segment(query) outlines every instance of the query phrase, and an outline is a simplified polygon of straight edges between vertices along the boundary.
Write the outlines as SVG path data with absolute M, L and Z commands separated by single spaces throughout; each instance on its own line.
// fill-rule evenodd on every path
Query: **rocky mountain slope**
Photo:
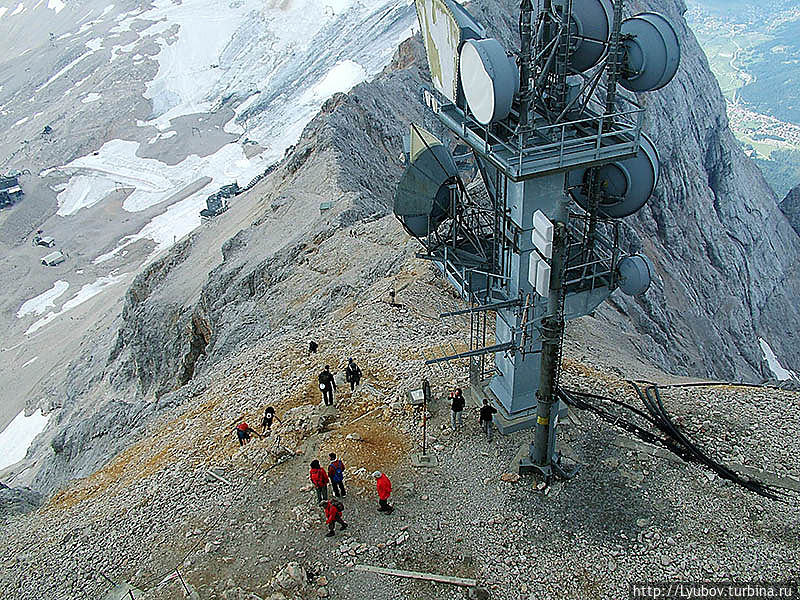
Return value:
M 376 279 L 396 276 L 401 254 L 415 251 L 414 243 L 395 231 L 397 243 L 382 243 L 367 255 L 352 253 L 348 268 L 330 272 L 318 248 L 326 240 L 347 238 L 359 224 L 389 213 L 395 184 L 401 173 L 402 138 L 412 120 L 435 130 L 435 121 L 417 100 L 418 86 L 426 80 L 426 64 L 417 38 L 402 45 L 392 65 L 378 79 L 328 101 L 278 169 L 242 199 L 237 210 L 189 238 L 137 277 L 128 292 L 116 337 L 87 340 L 83 356 L 71 365 L 64 402 L 49 433 L 54 443 L 40 452 L 47 458 L 34 487 L 51 491 L 72 475 L 87 475 L 125 445 L 125 432 L 145 424 L 148 416 L 191 395 L 193 377 L 213 374 L 220 360 L 251 343 L 291 327 L 313 337 L 318 321 L 361 295 Z M 800 240 L 776 205 L 757 168 L 742 154 L 727 127 L 723 98 L 699 47 L 682 19 L 683 2 L 632 3 L 633 12 L 656 8 L 670 15 L 679 29 L 683 46 L 682 65 L 675 80 L 661 91 L 640 97 L 647 108 L 646 128 L 660 149 L 663 173 L 653 200 L 623 228 L 628 246 L 647 252 L 655 261 L 659 278 L 645 297 L 635 300 L 617 296 L 597 312 L 619 343 L 631 343 L 637 355 L 675 373 L 754 381 L 764 379 L 758 337 L 764 337 L 789 367 L 799 362 L 797 338 Z M 475 2 L 475 16 L 514 48 L 514 2 Z M 334 208 L 323 213 L 317 209 L 322 201 L 334 201 Z
M 530 478 L 511 485 L 499 480 L 528 433 L 484 442 L 470 413 L 464 433 L 448 434 L 444 402 L 431 406 L 433 449 L 442 465 L 428 474 L 412 472 L 406 465 L 421 436 L 421 411 L 405 404 L 405 392 L 429 375 L 438 396 L 466 375 L 465 364 L 426 370 L 420 355 L 462 349 L 469 332 L 464 321 L 439 321 L 438 313 L 459 304 L 429 264 L 414 258 L 417 247 L 388 212 L 401 170 L 402 137 L 411 121 L 436 129 L 416 98 L 427 67 L 417 38 L 403 44 L 391 66 L 376 80 L 330 99 L 277 169 L 216 219 L 188 237 L 135 278 L 113 328 L 92 333 L 71 365 L 50 424 L 32 453 L 40 468 L 33 487 L 52 494 L 43 509 L 3 524 L 8 542 L 0 551 L 0 597 L 39 598 L 45 584 L 55 599 L 97 597 L 107 586 L 102 574 L 136 584 L 151 598 L 182 598 L 177 583 L 157 584 L 177 566 L 203 599 L 304 598 L 458 598 L 456 591 L 420 583 L 392 583 L 352 570 L 360 562 L 476 578 L 496 598 L 618 598 L 627 592 L 627 579 L 747 579 L 761 572 L 776 580 L 798 578 L 797 506 L 771 503 L 646 447 L 581 413 L 562 432 L 566 456 L 587 466 L 575 481 L 538 490 Z M 664 173 L 655 198 L 626 228 L 627 243 L 655 258 L 660 279 L 645 298 L 634 301 L 622 297 L 569 328 L 565 381 L 572 387 L 629 398 L 625 378 L 673 380 L 655 367 L 686 375 L 761 380 L 758 336 L 767 339 L 783 361 L 796 370 L 800 244 L 757 171 L 741 153 L 726 127 L 722 97 L 695 42 L 680 20 L 681 1 L 635 3 L 635 8 L 664 10 L 680 24 L 685 54 L 677 79 L 662 91 L 642 98 L 648 109 L 647 129 L 660 147 Z M 674 391 L 665 396 L 668 408 L 699 442 L 724 460 L 786 475 L 797 474 L 797 395 L 782 391 L 728 387 Z M 326 541 L 306 483 L 307 463 L 334 450 L 350 464 L 345 533 Z M 334 413 L 319 409 L 315 375 L 326 362 L 339 372 L 352 354 L 366 371 L 365 386 L 352 398 L 344 392 Z M 231 430 L 242 417 L 252 422 L 272 403 L 282 419 L 274 437 L 238 449 Z M 393 477 L 398 512 L 377 521 L 368 472 L 378 467 Z M 513 39 L 513 1 L 474 3 L 475 15 L 500 36 Z M 754 409 L 773 416 L 769 426 L 755 428 L 744 417 Z M 553 572 L 544 578 L 532 567 L 555 552 Z M 320 342 L 320 354 L 307 356 L 308 340 Z M 396 287 L 401 310 L 385 302 Z M 212 467 L 229 485 L 207 474 Z
M 800 184 L 791 189 L 784 199 L 779 205 L 779 207 L 789 221 L 795 231 L 800 235 Z
M 399 264 L 414 280 L 401 293 L 404 309 L 376 300 L 390 280 L 382 277 L 345 305 L 315 321 L 320 353 L 308 356 L 305 331 L 287 328 L 233 352 L 210 374 L 197 376 L 191 395 L 157 419 L 153 426 L 100 470 L 58 492 L 39 512 L 13 518 L 2 530 L 6 540 L 0 549 L 0 596 L 26 600 L 39 599 L 44 586 L 53 600 L 101 599 L 111 582 L 132 584 L 145 593 L 136 600 L 177 600 L 186 597 L 174 569 L 193 593 L 204 600 L 311 600 L 315 598 L 463 599 L 460 588 L 365 573 L 356 565 L 370 565 L 477 579 L 480 599 L 507 600 L 557 598 L 618 599 L 636 582 L 749 580 L 754 572 L 771 581 L 797 580 L 800 556 L 796 536 L 800 513 L 796 502 L 779 503 L 755 495 L 656 446 L 643 443 L 585 412 L 576 411 L 559 429 L 560 448 L 569 462 L 584 465 L 575 480 L 543 486 L 532 478 L 507 476 L 515 454 L 530 441 L 529 431 L 484 440 L 471 397 L 461 431 L 450 432 L 447 390 L 463 381 L 464 364 L 426 371 L 418 357 L 421 345 L 458 344 L 468 330 L 463 322 L 444 333 L 434 314 L 453 300 L 429 265 L 406 255 Z M 762 468 L 782 476 L 800 471 L 797 436 L 800 394 L 778 390 L 728 386 L 664 389 L 665 407 L 691 438 L 725 463 L 744 463 L 762 478 Z M 334 451 L 347 465 L 344 518 L 349 528 L 327 539 L 321 512 L 308 483 L 308 464 Z M 609 367 L 609 354 L 587 358 L 584 344 L 566 347 L 564 385 L 637 403 L 633 389 Z M 319 244 L 320 267 L 346 270 L 356 249 L 378 251 L 394 229 L 392 216 L 358 226 L 360 238 L 328 239 Z M 354 395 L 340 385 L 334 409 L 322 407 L 314 376 L 325 362 L 340 374 L 344 356 L 356 354 L 366 377 Z M 421 448 L 423 410 L 408 404 L 405 390 L 418 386 L 421 373 L 429 375 L 435 397 L 426 422 L 428 449 L 440 462 L 433 470 L 413 470 L 407 453 Z M 256 424 L 266 404 L 275 406 L 279 419 L 272 434 L 239 448 L 231 427 L 242 418 Z M 377 514 L 374 483 L 368 476 L 375 468 L 387 472 L 393 483 L 393 515 Z M 772 416 L 770 427 L 754 427 L 747 416 L 754 407 Z M 666 375 L 635 368 L 628 376 L 668 381 Z M 800 480 L 787 478 L 787 484 L 800 488 Z

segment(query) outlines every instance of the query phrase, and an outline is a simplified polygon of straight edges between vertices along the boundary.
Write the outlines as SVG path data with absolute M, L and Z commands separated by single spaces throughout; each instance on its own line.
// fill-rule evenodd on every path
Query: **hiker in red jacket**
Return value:
M 235 431 L 241 447 L 250 440 L 253 434 L 261 438 L 260 434 L 251 428 L 247 423 L 243 421 L 236 426 Z
M 379 506 L 378 511 L 390 514 L 393 512 L 394 508 L 387 503 L 391 493 L 391 483 L 387 476 L 379 471 L 375 471 L 372 475 L 376 480 L 376 485 L 379 498 Z
M 335 523 L 337 522 L 341 525 L 340 529 L 343 530 L 347 528 L 347 524 L 342 519 L 342 511 L 344 508 L 343 504 L 337 500 L 330 500 L 325 505 L 325 510 L 326 522 L 329 530 L 325 537 L 331 537 L 335 535 Z
M 321 504 L 328 499 L 327 486 L 329 479 L 327 474 L 324 469 L 322 469 L 319 461 L 314 459 L 311 463 L 310 475 L 310 479 L 316 490 L 318 504 Z

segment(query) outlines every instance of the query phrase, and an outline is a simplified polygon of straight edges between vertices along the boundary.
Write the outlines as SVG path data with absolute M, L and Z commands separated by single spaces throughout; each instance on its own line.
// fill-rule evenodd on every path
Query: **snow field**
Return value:
M 128 273 L 117 275 L 112 273 L 108 276 L 100 278 L 92 283 L 86 284 L 69 300 L 64 303 L 58 312 L 50 312 L 44 317 L 38 320 L 34 323 L 26 330 L 25 335 L 29 335 L 34 333 L 63 314 L 85 302 L 99 294 L 106 288 L 120 282 L 127 277 Z
M 43 431 L 48 419 L 42 414 L 39 409 L 27 418 L 22 410 L 0 434 L 0 469 L 4 469 L 18 462 L 24 458 L 34 438 Z
M 20 307 L 16 314 L 17 318 L 22 318 L 30 314 L 37 315 L 41 315 L 49 308 L 55 308 L 55 300 L 65 293 L 69 287 L 69 283 L 65 281 L 59 280 L 54 283 L 52 288 L 33 298 L 23 303 Z

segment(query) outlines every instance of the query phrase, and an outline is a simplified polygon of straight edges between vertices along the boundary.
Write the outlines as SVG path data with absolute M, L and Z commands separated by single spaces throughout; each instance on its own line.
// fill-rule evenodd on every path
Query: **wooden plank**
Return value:
M 218 480 L 228 485 L 229 486 L 233 485 L 232 484 L 224 478 L 214 472 L 214 471 L 210 469 L 209 468 L 208 473 Z
M 349 423 L 351 424 L 351 425 L 367 416 L 385 408 L 387 408 L 384 406 L 380 406 L 376 408 L 369 411 L 368 412 L 361 415 Z
M 355 565 L 356 570 L 407 578 L 443 583 L 465 587 L 477 587 L 477 580 L 473 579 L 431 574 L 418 572 L 384 568 L 370 565 L 360 565 Z

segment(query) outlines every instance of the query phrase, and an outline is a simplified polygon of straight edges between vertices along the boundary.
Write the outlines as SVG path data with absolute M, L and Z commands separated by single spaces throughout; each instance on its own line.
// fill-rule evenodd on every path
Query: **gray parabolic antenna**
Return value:
M 411 138 L 411 148 L 409 162 L 396 190 L 394 204 L 394 212 L 409 233 L 416 237 L 423 237 L 435 230 L 447 218 L 450 205 L 450 191 L 449 182 L 457 173 L 457 168 L 451 155 L 445 146 L 433 134 L 419 127 L 412 127 Z
M 626 295 L 637 296 L 646 292 L 651 284 L 655 274 L 654 266 L 651 260 L 647 256 L 637 254 L 623 258 L 619 263 L 617 269 L 619 280 L 619 287 Z
M 629 216 L 641 209 L 651 196 L 657 183 L 659 175 L 659 161 L 657 151 L 651 140 L 642 133 L 639 153 L 635 157 L 607 164 L 596 168 L 601 194 L 599 209 L 600 214 L 607 217 L 620 218 Z M 589 204 L 585 186 L 588 169 L 578 169 L 568 173 L 568 184 L 571 189 L 571 195 L 580 206 L 588 210 Z
M 578 72 L 586 71 L 596 65 L 605 54 L 613 25 L 613 6 L 610 0 L 573 0 L 571 19 L 572 26 L 573 44 L 569 60 L 571 68 Z
M 515 92 L 519 89 L 519 72 L 512 64 L 500 42 L 492 37 L 487 39 L 466 41 L 463 45 L 460 54 L 460 74 L 462 87 L 469 107 L 478 122 L 486 125 L 506 118 L 510 113 Z
M 649 12 L 636 15 L 622 22 L 621 31 L 625 39 L 623 43 L 625 50 L 625 66 L 620 84 L 627 89 L 636 92 L 654 91 L 668 84 L 676 74 L 680 61 L 680 46 L 678 36 L 671 22 L 660 13 Z

